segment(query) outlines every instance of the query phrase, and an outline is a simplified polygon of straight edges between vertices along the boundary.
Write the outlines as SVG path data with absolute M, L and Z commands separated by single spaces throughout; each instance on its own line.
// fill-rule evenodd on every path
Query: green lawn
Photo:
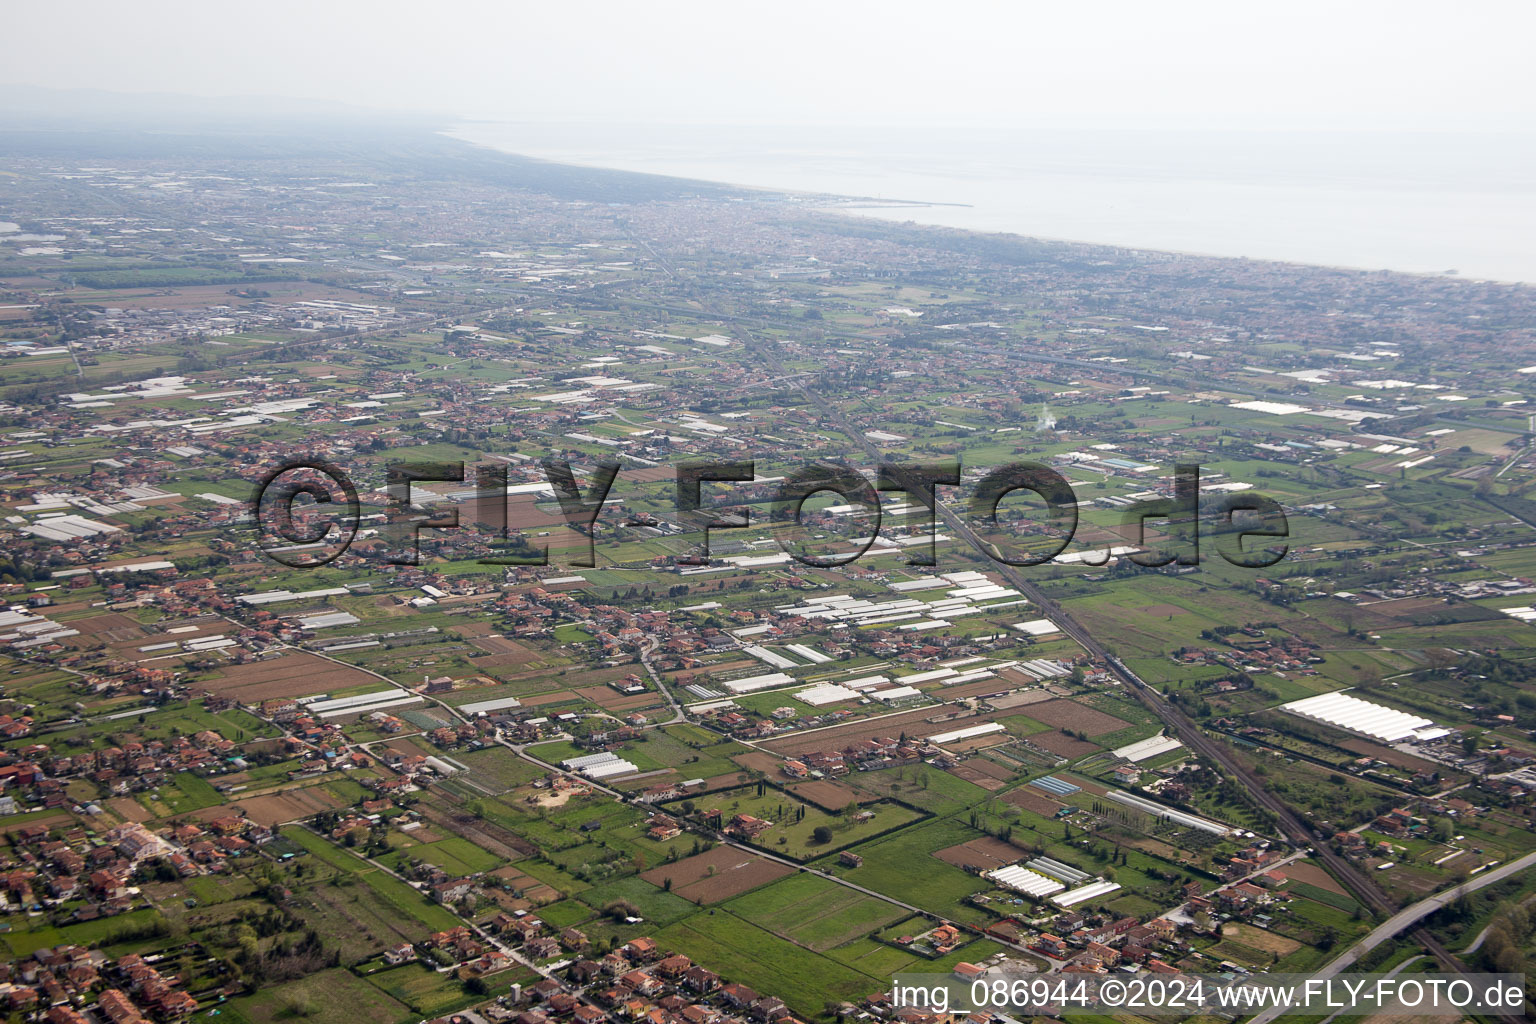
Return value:
M 281 835 L 310 853 L 319 860 L 345 874 L 356 875 L 398 912 L 417 921 L 434 931 L 451 928 L 462 922 L 452 912 L 432 902 L 423 894 L 348 851 L 297 826 L 281 829 Z
M 826 1000 L 857 1001 L 889 984 L 890 979 L 863 973 L 833 959 L 790 942 L 728 912 L 719 909 L 700 912 L 659 932 L 655 937 L 662 948 L 680 952 L 720 973 L 724 978 L 747 985 L 761 993 L 777 995 L 801 1016 L 821 1018 Z
M 587 920 L 593 915 L 593 908 L 582 902 L 572 899 L 566 899 L 540 907 L 538 913 L 541 918 L 554 928 L 564 928 L 569 926 L 578 925 Z
M 688 724 L 680 724 L 648 732 L 644 743 L 635 745 L 649 758 L 660 764 L 676 768 L 686 778 L 708 778 L 738 771 L 740 767 L 729 758 L 745 751 L 746 747 L 734 741 L 723 739 L 710 731 Z
M 650 927 L 663 927 L 695 912 L 697 908 L 689 901 L 650 883 L 635 875 L 600 884 L 580 893 L 578 897 L 582 903 L 595 910 L 601 910 L 612 902 L 620 900 L 633 904 L 640 916 L 645 918 Z
M 853 848 L 864 860 L 862 866 L 854 868 L 826 862 L 825 869 L 863 885 L 952 920 L 981 924 L 989 923 L 993 918 L 983 911 L 964 902 L 972 894 L 990 888 L 990 884 L 932 856 L 934 851 L 978 838 L 983 834 L 959 821 L 944 819 L 922 823 Z
M 478 997 L 468 994 L 452 974 L 440 974 L 418 963 L 413 963 L 370 975 L 366 978 L 368 983 L 394 999 L 407 1005 L 416 1013 L 429 1018 L 439 1016 L 464 1007 L 476 1001 Z
M 206 780 L 189 772 L 184 771 L 173 774 L 169 783 L 160 787 L 159 798 L 170 807 L 175 814 L 181 814 L 224 803 L 225 797 Z
M 444 907 L 433 903 L 416 891 L 398 880 L 375 870 L 363 875 L 363 881 L 398 911 L 415 919 L 434 932 L 450 929 L 462 923 L 458 917 Z
M 883 796 L 891 796 L 940 815 L 955 814 L 985 801 L 989 795 L 987 790 L 943 771 L 921 764 L 907 768 L 851 773 L 845 780 L 860 789 Z
M 344 872 L 355 873 L 374 870 L 367 862 L 332 843 L 299 826 L 288 826 L 280 830 L 281 835 L 332 867 Z
M 722 908 L 776 934 L 820 952 L 863 938 L 909 915 L 906 910 L 812 874 L 798 873 L 730 901 Z
M 407 858 L 434 864 L 455 875 L 471 875 L 492 871 L 504 864 L 503 859 L 477 846 L 463 837 L 451 837 L 434 842 L 408 847 L 381 859 L 398 870 L 400 862 Z
M 115 916 L 56 927 L 44 924 L 29 930 L 14 930 L 3 935 L 4 943 L 16 958 L 26 957 L 44 947 L 71 944 L 89 947 L 100 947 L 134 939 L 140 935 L 151 932 L 163 923 L 163 917 L 156 911 L 146 908 Z
M 473 780 L 481 786 L 494 792 L 502 793 L 526 784 L 543 775 L 544 771 L 504 747 L 492 746 L 483 749 L 454 755 L 455 759 L 468 767 Z
M 356 1024 L 360 1020 L 372 1024 L 390 1024 L 420 1017 L 420 1013 L 344 969 L 335 968 L 294 981 L 261 989 L 251 995 L 232 1000 L 221 1008 L 221 1016 L 229 1015 L 253 1024 L 264 1024 L 301 1019 L 316 1024 Z
M 710 793 L 706 806 L 719 809 L 725 822 L 737 814 L 745 814 L 774 822 L 774 826 L 758 837 L 756 844 L 772 852 L 803 860 L 815 858 L 921 819 L 920 813 L 898 804 L 881 802 L 862 805 L 855 814 L 830 814 L 781 791 L 766 786 L 760 797 L 755 786 Z M 832 832 L 828 842 L 816 842 L 813 833 L 823 826 Z M 861 815 L 870 815 L 863 820 L 858 820 Z

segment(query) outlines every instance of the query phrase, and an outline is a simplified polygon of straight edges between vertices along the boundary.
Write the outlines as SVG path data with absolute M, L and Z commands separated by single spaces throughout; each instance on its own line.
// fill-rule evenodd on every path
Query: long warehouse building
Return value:
M 1281 709 L 1297 716 L 1388 743 L 1410 740 L 1436 739 L 1448 734 L 1448 730 L 1438 727 L 1433 720 L 1360 699 L 1341 692 L 1334 692 L 1306 698 L 1281 705 Z

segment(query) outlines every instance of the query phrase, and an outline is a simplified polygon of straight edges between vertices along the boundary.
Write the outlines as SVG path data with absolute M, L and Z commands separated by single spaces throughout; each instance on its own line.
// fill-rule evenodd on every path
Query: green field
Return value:
M 460 837 L 449 837 L 431 843 L 410 845 L 382 858 L 383 862 L 398 870 L 407 859 L 437 865 L 451 874 L 462 876 L 489 872 L 503 865 L 505 860 Z
M 775 853 L 803 860 L 819 857 L 920 819 L 920 813 L 898 804 L 882 802 L 861 805 L 856 811 L 831 814 L 778 790 L 765 787 L 760 797 L 753 786 L 709 794 L 708 807 L 719 809 L 725 823 L 739 813 L 774 822 L 774 826 L 759 836 L 754 843 Z M 831 831 L 831 840 L 817 843 L 813 833 L 823 826 Z
M 275 1024 L 280 1021 L 302 1019 L 319 1024 L 355 1024 L 359 1019 L 374 1022 L 400 1022 L 420 1017 L 420 1013 L 344 969 L 335 968 L 295 981 L 262 989 L 251 995 L 232 1000 L 220 1008 L 221 1014 L 252 1024 Z
M 543 770 L 518 756 L 513 752 L 501 746 L 492 746 L 479 750 L 455 753 L 455 759 L 469 768 L 468 778 L 474 781 L 473 790 L 503 793 L 528 783 L 544 774 Z
M 833 999 L 856 1001 L 888 984 L 890 979 L 867 974 L 788 941 L 730 913 L 719 909 L 701 912 L 659 932 L 656 937 L 661 947 L 677 951 L 711 967 L 729 980 L 740 982 L 762 993 L 776 994 L 801 1016 L 821 1018 L 826 1000 Z
M 160 799 L 170 806 L 174 814 L 180 814 L 224 803 L 225 797 L 204 779 L 189 772 L 178 772 L 171 777 L 170 783 L 159 790 Z
M 943 771 L 920 764 L 904 769 L 852 773 L 847 780 L 860 789 L 882 796 L 891 796 L 939 815 L 948 815 L 963 811 L 987 799 L 989 793 L 981 787 Z
M 146 908 L 115 916 L 100 918 L 94 921 L 56 926 L 43 925 L 29 930 L 11 930 L 0 937 L 13 955 L 18 958 L 26 957 L 41 948 L 66 944 L 82 945 L 87 947 L 112 945 L 121 942 L 136 940 L 139 936 L 152 934 L 163 925 L 163 916 L 156 911 Z M 14 929 L 16 922 L 12 917 L 11 922 Z
M 908 916 L 908 911 L 815 875 L 803 873 L 791 876 L 725 903 L 723 909 L 787 939 L 821 952 L 864 937 Z
M 201 1024 L 422 1024 L 479 1005 L 452 970 L 382 964 L 385 949 L 525 911 L 587 935 L 593 960 L 639 935 L 789 1004 L 818 1024 L 908 972 L 939 974 L 1003 950 L 984 930 L 1004 919 L 1056 931 L 1058 906 L 995 885 L 987 869 L 1049 856 L 1116 887 L 1073 906 L 1095 922 L 1162 915 L 1218 881 L 1250 842 L 1288 853 L 1346 829 L 1365 833 L 1360 873 L 1401 907 L 1536 847 L 1531 800 L 1511 770 L 1536 762 L 1536 632 L 1522 619 L 1536 565 L 1536 365 L 1536 289 L 1515 283 L 1183 255 L 831 215 L 819 199 L 515 159 L 406 131 L 281 143 L 274 135 L 6 138 L 22 152 L 0 166 L 0 476 L 7 602 L 65 627 L 14 623 L 0 658 L 1 761 L 18 814 L 0 821 L 9 888 L 38 902 L 3 915 L 0 954 L 18 966 L 49 945 L 151 953 L 203 1000 Z M 1163 955 L 1186 970 L 1225 957 L 1255 970 L 1316 969 L 1375 925 L 1379 900 L 1293 862 L 1256 923 L 1189 928 Z M 279 459 L 333 457 L 360 495 L 358 546 L 327 566 L 285 565 L 250 506 L 254 482 Z M 880 491 L 896 461 L 961 465 L 931 567 L 908 545 L 930 524 L 911 493 L 860 511 L 826 488 L 804 505 L 807 548 L 880 538 L 852 564 L 821 567 L 791 558 L 775 486 L 814 463 L 841 463 Z M 133 844 L 113 828 L 134 819 L 161 833 L 235 813 L 290 822 L 203 875 L 169 859 L 132 865 L 132 911 L 93 919 L 99 885 L 54 902 L 58 871 L 84 881 Z M 985 475 L 1038 460 L 1073 488 L 1074 554 L 1124 543 L 1169 554 L 1198 534 L 1201 558 L 1154 568 L 1129 558 L 1005 567 L 985 539 L 1038 552 L 1056 531 L 1023 486 L 987 517 Z M 1455 898 L 1421 923 L 1456 952 L 1489 929 L 1467 968 L 1536 965 L 1526 876 Z M 1297 698 L 1342 690 L 1435 720 L 1444 735 L 1393 748 L 1277 708 Z M 391 558 L 390 469 L 404 462 L 446 464 L 415 496 L 466 521 L 420 530 L 414 566 Z M 1264 495 L 1284 505 L 1288 535 L 1268 566 L 1233 566 L 1241 525 L 1219 507 Z M 608 510 L 579 525 L 547 487 L 556 459 L 572 460 L 585 496 L 599 465 L 622 455 Z M 700 488 L 700 505 L 752 513 L 713 533 L 679 507 L 689 464 L 730 457 L 752 467 Z M 985 721 L 1001 728 L 899 765 L 864 759 L 873 736 L 928 737 Z M 613 750 L 640 770 L 571 789 L 546 777 L 624 729 Z M 917 700 L 889 703 L 871 686 L 819 707 L 795 695 L 814 685 L 919 675 Z M 385 690 L 389 715 L 312 706 L 265 721 L 246 707 Z M 1164 730 L 1185 739 L 1115 791 L 1116 748 Z M 1133 788 L 1233 827 L 1203 831 L 1118 801 Z M 964 946 L 930 962 L 903 942 L 944 920 L 969 929 Z M 1139 504 L 1179 490 L 1174 465 L 1201 471 L 1194 513 Z M 85 538 L 38 528 L 69 506 L 117 527 Z M 783 759 L 838 751 L 849 771 L 791 781 Z M 505 472 L 505 518 L 468 490 L 493 463 Z M 433 901 L 441 876 L 476 882 L 462 905 Z M 535 975 L 520 967 L 469 989 L 490 998 Z M 1371 824 L 1397 805 L 1420 820 L 1399 838 Z M 183 755 L 211 732 L 230 741 L 204 766 Z M 400 782 L 420 754 L 464 766 Z M 548 553 L 541 566 L 482 560 L 523 546 Z M 776 661 L 795 685 L 738 686 Z M 1379 966 L 1424 944 L 1404 934 L 1376 954 Z M 504 732 L 464 707 L 507 702 Z M 658 813 L 681 819 L 682 835 L 651 839 Z M 18 1005 L 1 1024 L 26 1024 L 50 1010 Z M 1072 1024 L 1145 1024 L 1123 1015 L 1070 1017 Z M 1016 627 L 1043 614 L 1058 621 L 1046 637 Z M 34 232 L 57 233 L 59 246 L 12 246 Z M 1046 773 L 1079 787 L 1047 801 Z M 629 698 L 612 685 L 632 673 L 647 692 Z
M 612 902 L 621 900 L 633 904 L 641 916 L 645 918 L 649 927 L 663 927 L 695 912 L 697 908 L 689 901 L 650 883 L 637 876 L 630 876 L 585 889 L 577 897 L 592 910 L 601 910 Z
M 441 974 L 417 963 L 411 963 L 393 969 L 377 972 L 367 977 L 366 982 L 396 1000 L 407 1005 L 415 1013 L 428 1018 L 440 1016 L 474 1003 L 478 997 L 468 994 L 452 974 Z
M 930 855 L 935 851 L 977 838 L 983 834 L 952 818 L 921 823 L 853 848 L 864 860 L 862 866 L 853 868 L 830 863 L 824 869 L 948 919 L 981 924 L 990 922 L 992 916 L 965 902 L 970 895 L 990 888 L 990 884 Z
M 281 830 L 282 836 L 310 853 L 343 876 L 355 878 L 380 898 L 398 915 L 403 915 L 431 931 L 449 929 L 462 922 L 445 908 L 429 901 L 424 895 L 357 856 L 299 827 L 291 826 Z

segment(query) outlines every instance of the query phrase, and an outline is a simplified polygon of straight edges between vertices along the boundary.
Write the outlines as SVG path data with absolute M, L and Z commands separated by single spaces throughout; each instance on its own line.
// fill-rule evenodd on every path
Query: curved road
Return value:
M 1439 893 L 1430 896 L 1397 912 L 1334 960 L 1318 971 L 1318 977 L 1329 977 L 1353 965 L 1365 953 L 1387 941 L 1424 918 L 1450 904 L 1462 895 L 1502 880 L 1536 864 L 1536 853 L 1531 853 L 1509 863 L 1484 872 L 1476 878 Z M 1475 952 L 1481 945 L 1481 936 L 1468 947 L 1466 952 Z
M 1314 976 L 1320 978 L 1333 977 L 1355 964 L 1362 955 L 1394 938 L 1426 917 L 1453 902 L 1464 894 L 1502 880 L 1536 864 L 1536 852 L 1485 872 L 1477 878 L 1428 897 L 1397 912 L 1332 961 L 1316 971 Z M 1249 1024 L 1267 1024 L 1281 1014 L 1280 1007 L 1262 1011 L 1251 1019 Z M 1480 947 L 1483 938 L 1482 933 L 1464 952 L 1471 953 Z

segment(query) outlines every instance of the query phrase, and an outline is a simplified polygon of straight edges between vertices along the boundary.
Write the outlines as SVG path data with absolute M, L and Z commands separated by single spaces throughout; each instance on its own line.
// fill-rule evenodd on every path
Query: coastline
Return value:
M 1536 284 L 1536 254 L 1528 254 L 1524 224 L 1536 234 L 1536 194 L 1475 188 L 1440 195 L 1421 182 L 1390 191 L 1374 206 L 1362 202 L 1354 183 L 1204 182 L 1152 175 L 1137 180 L 1114 168 L 1079 181 L 1058 172 L 1019 182 L 977 174 L 963 179 L 870 170 L 867 181 L 844 165 L 831 175 L 790 160 L 777 184 L 764 184 L 772 170 L 748 170 L 726 158 L 686 163 L 680 156 L 619 150 L 603 154 L 539 145 L 535 138 L 518 145 L 496 135 L 505 125 L 462 122 L 440 129 L 440 135 L 484 150 L 575 167 L 641 174 L 821 201 L 826 212 L 897 223 L 914 223 L 980 233 L 1156 253 L 1473 282 L 1524 285 Z M 1496 235 L 1485 250 L 1466 223 L 1469 208 L 1483 229 Z

